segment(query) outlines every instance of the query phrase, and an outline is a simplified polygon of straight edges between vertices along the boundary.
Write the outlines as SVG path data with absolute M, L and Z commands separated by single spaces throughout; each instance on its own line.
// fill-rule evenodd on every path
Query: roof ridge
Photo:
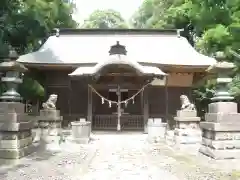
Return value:
M 78 34 L 93 35 L 100 34 L 104 35 L 125 34 L 132 34 L 130 35 L 139 34 L 150 34 L 148 35 L 155 34 L 167 34 L 178 35 L 179 30 L 177 29 L 77 29 L 63 28 L 57 29 L 59 28 L 55 28 L 52 32 L 51 35 L 57 35 L 55 36 L 64 35 L 74 35 Z

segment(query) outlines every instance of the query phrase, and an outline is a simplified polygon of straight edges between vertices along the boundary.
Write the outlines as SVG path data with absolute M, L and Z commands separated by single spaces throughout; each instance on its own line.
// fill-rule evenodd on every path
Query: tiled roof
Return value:
M 215 63 L 216 59 L 198 53 L 189 43 L 186 38 L 177 35 L 173 33 L 148 33 L 135 33 L 118 33 L 103 34 L 93 33 L 83 33 L 61 34 L 59 36 L 51 35 L 38 51 L 21 56 L 17 61 L 24 63 L 53 64 L 90 64 L 88 63 L 96 64 L 99 62 L 103 62 L 109 59 L 109 50 L 111 46 L 116 44 L 117 41 L 126 47 L 127 53 L 127 59 L 130 61 L 135 61 L 139 63 L 166 65 L 178 65 L 201 66 L 209 66 Z

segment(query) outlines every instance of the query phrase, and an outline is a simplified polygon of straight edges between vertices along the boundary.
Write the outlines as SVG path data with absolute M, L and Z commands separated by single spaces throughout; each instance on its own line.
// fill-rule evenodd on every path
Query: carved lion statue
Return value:
M 51 94 L 48 99 L 47 101 L 42 104 L 43 109 L 49 110 L 50 109 L 56 109 L 56 104 L 58 96 L 59 95 L 53 94 Z
M 188 97 L 186 95 L 182 95 L 180 96 L 181 106 L 181 110 L 196 110 L 196 108 L 194 104 L 190 102 Z

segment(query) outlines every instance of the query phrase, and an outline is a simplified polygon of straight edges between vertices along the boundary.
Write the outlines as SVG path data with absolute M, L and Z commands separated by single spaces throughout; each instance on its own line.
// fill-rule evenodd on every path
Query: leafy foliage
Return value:
M 0 57 L 5 57 L 8 55 L 9 47 L 10 45 L 16 49 L 20 55 L 23 54 L 28 53 L 39 48 L 41 44 L 45 39 L 53 28 L 73 28 L 77 26 L 76 22 L 72 19 L 71 15 L 74 9 L 74 5 L 60 0 L 1 0 L 0 3 Z M 43 92 L 43 88 L 36 80 L 27 78 L 24 82 L 21 88 L 21 92 L 24 98 L 37 97 L 41 97 Z
M 37 98 L 41 98 L 44 97 L 45 94 L 44 89 L 39 83 L 39 82 L 33 79 L 34 78 L 26 77 L 25 79 L 24 77 L 23 84 L 20 85 L 19 90 L 20 94 L 26 99 L 33 99 L 37 97 Z
M 233 80 L 230 85 L 231 88 L 230 89 L 231 93 L 236 97 L 239 102 L 240 98 L 240 76 L 238 75 L 236 75 L 233 79 Z
M 237 75 L 240 71 L 240 18 L 240 0 L 228 0 L 230 1 L 222 0 L 145 0 L 137 12 L 133 15 L 132 22 L 133 26 L 139 28 L 184 28 L 184 35 L 196 49 L 202 53 L 211 56 L 217 51 L 224 51 L 227 56 L 227 60 L 235 63 L 237 67 L 233 81 L 230 85 L 230 88 L 236 98 L 240 98 L 240 79 Z M 209 99 L 214 89 L 214 85 L 210 86 L 207 81 L 205 85 L 194 90 L 194 95 L 196 99 L 196 103 L 204 110 L 206 105 L 209 103 L 207 99 Z M 232 51 L 236 52 L 233 57 Z
M 98 10 L 94 11 L 84 23 L 83 26 L 83 28 L 98 28 L 102 29 L 117 28 L 127 28 L 127 25 L 125 21 L 122 17 L 120 13 L 116 11 L 109 9 L 107 10 Z
M 207 111 L 208 105 L 211 101 L 211 99 L 214 95 L 215 85 L 216 82 L 214 82 L 210 80 L 208 80 L 204 86 L 200 86 L 193 89 L 193 97 L 195 100 L 196 106 L 198 113 L 198 115 L 204 119 L 204 115 Z
M 72 12 L 72 5 L 65 3 L 61 0 L 13 0 L 9 1 L 7 0 L 3 0 L 0 4 L 1 9 L 0 12 L 0 26 L 4 28 L 1 29 L 1 33 L 0 40 L 5 46 L 9 44 L 17 49 L 18 53 L 22 54 L 37 49 L 41 45 L 40 41 L 47 37 L 49 32 L 54 28 L 67 27 L 76 27 L 75 21 L 73 21 L 71 16 Z

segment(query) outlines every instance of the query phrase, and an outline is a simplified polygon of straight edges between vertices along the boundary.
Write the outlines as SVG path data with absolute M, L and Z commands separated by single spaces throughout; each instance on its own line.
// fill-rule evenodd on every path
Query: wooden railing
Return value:
M 92 125 L 93 130 L 116 130 L 117 128 L 117 115 L 113 114 L 109 115 L 95 115 L 93 116 Z M 143 130 L 144 126 L 143 117 L 143 115 L 135 115 L 123 114 L 120 119 L 121 129 L 124 130 Z

